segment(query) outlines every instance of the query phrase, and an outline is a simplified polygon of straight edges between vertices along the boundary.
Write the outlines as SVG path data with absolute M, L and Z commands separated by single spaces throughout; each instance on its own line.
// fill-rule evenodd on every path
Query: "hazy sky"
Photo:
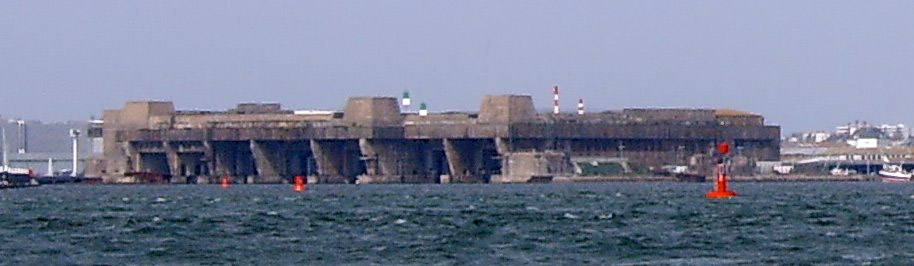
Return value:
M 426 1 L 36 1 L 0 0 L 0 112 L 1 116 L 48 120 L 83 120 L 131 100 L 173 100 L 179 109 L 227 109 L 239 102 L 281 102 L 285 107 L 305 109 L 340 109 L 349 95 L 397 95 L 409 89 L 416 101 L 428 102 L 431 110 L 476 110 L 485 94 L 532 94 L 539 109 L 550 107 L 552 84 L 563 88 L 564 109 L 573 110 L 576 98 L 584 97 L 590 110 L 620 109 L 627 107 L 731 107 L 764 114 L 770 123 L 782 125 L 785 132 L 830 127 L 858 119 L 874 122 L 913 122 L 914 89 L 914 1 Z

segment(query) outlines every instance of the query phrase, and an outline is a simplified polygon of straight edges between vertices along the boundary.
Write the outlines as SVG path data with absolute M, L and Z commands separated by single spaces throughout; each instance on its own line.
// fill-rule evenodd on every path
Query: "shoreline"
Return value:
M 878 182 L 882 179 L 878 176 L 857 175 L 847 176 L 813 175 L 788 175 L 784 176 L 780 175 L 761 175 L 757 176 L 733 176 L 729 177 L 728 181 L 733 182 Z M 680 181 L 674 177 L 664 176 L 589 176 L 587 177 L 557 177 L 552 180 L 552 183 L 588 183 L 611 182 L 686 182 Z M 709 177 L 703 182 L 695 182 L 698 183 L 711 183 L 715 181 L 713 177 Z
M 760 175 L 756 176 L 730 176 L 728 182 L 877 182 L 881 181 L 881 177 L 877 176 L 858 175 L 846 176 L 814 175 Z M 559 184 L 570 183 L 601 183 L 624 182 L 666 182 L 689 183 L 712 183 L 716 180 L 712 177 L 708 177 L 704 182 L 697 182 L 683 181 L 671 176 L 665 176 L 646 175 L 642 176 L 589 176 L 567 177 L 556 177 L 548 182 L 535 182 L 503 183 L 507 184 L 553 183 Z M 175 184 L 163 183 L 159 184 L 147 183 L 49 183 L 44 185 L 122 185 L 126 186 L 135 185 L 199 185 L 197 184 Z M 264 183 L 265 184 L 232 184 L 235 185 L 272 185 Z M 408 183 L 388 183 L 391 184 L 410 184 Z M 218 184 L 198 184 L 201 185 L 220 185 Z M 485 183 L 488 184 L 500 184 L 498 183 Z M 310 184 L 313 185 L 322 185 L 320 184 Z M 435 183 L 426 183 L 429 184 L 437 184 Z

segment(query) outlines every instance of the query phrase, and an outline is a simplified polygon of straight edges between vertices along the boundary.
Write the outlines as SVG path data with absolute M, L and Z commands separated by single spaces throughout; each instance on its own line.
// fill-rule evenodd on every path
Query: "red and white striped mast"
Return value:
M 553 91 L 554 96 L 553 109 L 554 114 L 559 114 L 560 110 L 559 109 L 559 88 L 558 86 L 554 86 Z

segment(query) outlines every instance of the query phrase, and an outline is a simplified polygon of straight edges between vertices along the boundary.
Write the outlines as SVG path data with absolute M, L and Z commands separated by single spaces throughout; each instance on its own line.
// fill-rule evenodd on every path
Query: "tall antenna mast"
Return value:
M 46 172 L 45 176 L 52 176 L 54 175 L 53 158 L 49 158 L 48 161 L 47 174 Z
M 9 165 L 7 149 L 7 144 L 5 127 L 0 127 L 0 135 L 2 135 L 2 147 L 3 145 L 2 154 L 2 162 L 5 167 Z
M 28 148 L 27 125 L 24 120 L 19 119 L 15 122 L 18 126 L 17 136 L 19 144 L 18 145 L 17 153 L 22 154 L 26 153 Z
M 80 131 L 76 129 L 70 129 L 69 133 L 73 143 L 72 146 L 72 151 L 73 155 L 72 162 L 72 166 L 71 177 L 75 177 L 77 176 L 78 168 L 78 138 L 80 134 Z

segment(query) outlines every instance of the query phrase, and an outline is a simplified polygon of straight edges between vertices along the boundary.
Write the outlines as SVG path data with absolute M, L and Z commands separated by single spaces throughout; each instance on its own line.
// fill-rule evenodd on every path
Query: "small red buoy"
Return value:
M 230 184 L 230 180 L 229 177 L 225 176 L 224 176 L 222 177 L 221 178 L 221 187 L 224 188 L 229 188 Z
M 717 168 L 717 178 L 716 182 L 715 190 L 710 192 L 706 194 L 706 197 L 710 199 L 727 199 L 735 197 L 736 193 L 728 190 L 728 186 L 727 181 L 728 174 L 726 170 L 725 160 L 721 159 L 718 163 Z M 729 153 L 730 149 L 728 144 L 724 142 L 718 145 L 718 151 L 721 157 L 722 157 Z
M 308 190 L 307 185 L 303 176 L 296 176 L 294 180 L 294 185 L 293 187 L 296 192 L 303 192 Z
M 717 179 L 717 183 L 714 191 L 712 191 L 706 194 L 706 197 L 710 199 L 727 199 L 735 197 L 736 193 L 728 190 L 727 181 L 727 175 L 726 170 L 724 164 L 718 164 L 717 173 L 718 171 Z

